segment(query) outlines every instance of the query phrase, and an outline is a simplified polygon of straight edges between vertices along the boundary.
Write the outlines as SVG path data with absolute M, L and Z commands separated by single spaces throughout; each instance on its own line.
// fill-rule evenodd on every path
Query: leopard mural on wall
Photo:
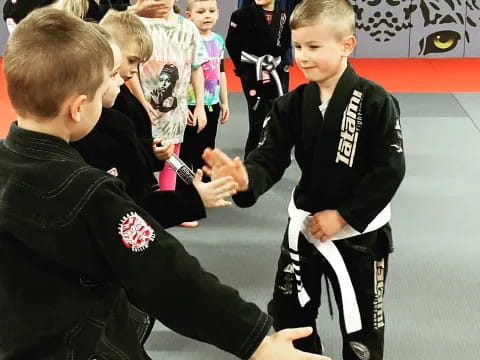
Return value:
M 480 0 L 356 0 L 352 2 L 355 10 L 357 21 L 357 29 L 366 33 L 377 43 L 385 43 L 393 41 L 402 32 L 410 32 L 410 56 L 424 56 L 428 55 L 441 56 L 449 56 L 449 53 L 463 54 L 468 47 L 479 46 L 478 36 L 480 25 Z

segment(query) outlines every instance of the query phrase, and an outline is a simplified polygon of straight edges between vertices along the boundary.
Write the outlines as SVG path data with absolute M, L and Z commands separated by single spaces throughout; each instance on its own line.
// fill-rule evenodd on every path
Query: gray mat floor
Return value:
M 480 360 L 480 239 L 478 235 L 480 199 L 480 93 L 425 94 L 396 94 L 401 104 L 407 166 L 406 178 L 393 203 L 393 222 L 395 250 L 390 260 L 389 277 L 386 286 L 386 360 Z M 223 282 L 236 287 L 245 298 L 255 302 L 264 309 L 270 297 L 278 253 L 286 218 L 286 206 L 292 189 L 298 179 L 298 170 L 293 164 L 280 182 L 259 200 L 256 206 L 248 209 L 232 208 L 211 210 L 198 229 L 174 228 L 170 231 L 179 238 L 190 252 L 199 258 L 204 267 L 218 275 Z M 233 359 L 234 357 L 215 348 L 180 336 L 157 323 L 147 345 L 148 352 L 154 360 L 207 359 Z M 219 129 L 217 146 L 231 155 L 241 155 L 247 128 L 243 95 L 235 93 L 230 95 L 232 115 L 230 122 Z M 326 308 L 322 308 L 318 320 L 318 325 L 329 356 L 336 360 L 341 360 L 338 314 L 331 320 Z

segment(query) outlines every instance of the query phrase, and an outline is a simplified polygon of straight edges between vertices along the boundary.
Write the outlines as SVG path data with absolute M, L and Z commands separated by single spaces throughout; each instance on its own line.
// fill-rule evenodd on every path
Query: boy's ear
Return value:
M 350 35 L 343 40 L 343 46 L 344 56 L 350 56 L 355 48 L 356 44 L 356 39 L 354 35 Z
M 187 10 L 186 9 L 185 16 L 187 19 L 191 19 L 191 11 Z
M 74 95 L 69 102 L 68 108 L 69 114 L 72 120 L 77 123 L 81 121 L 81 116 L 82 106 L 86 103 L 87 99 L 88 99 L 86 95 Z

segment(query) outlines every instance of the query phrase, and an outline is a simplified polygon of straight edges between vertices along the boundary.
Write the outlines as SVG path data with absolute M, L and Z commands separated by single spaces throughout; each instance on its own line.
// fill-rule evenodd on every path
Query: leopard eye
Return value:
M 429 35 L 425 38 L 420 41 L 420 45 L 423 50 L 423 55 L 434 53 L 442 53 L 450 51 L 454 49 L 457 45 L 461 37 L 458 32 L 446 30 L 433 33 Z

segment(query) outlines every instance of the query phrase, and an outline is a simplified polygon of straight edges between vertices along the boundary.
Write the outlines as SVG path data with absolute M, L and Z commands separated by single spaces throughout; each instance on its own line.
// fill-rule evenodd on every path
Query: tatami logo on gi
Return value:
M 144 219 L 135 212 L 131 212 L 126 215 L 121 219 L 118 230 L 123 242 L 125 246 L 135 252 L 139 252 L 144 250 L 148 248 L 150 242 L 154 241 L 155 237 L 155 233 L 151 226 L 148 225 Z
M 384 288 L 385 283 L 384 272 L 384 259 L 374 262 L 374 268 L 375 272 L 374 277 L 374 292 L 373 315 L 373 325 L 374 329 L 378 329 L 384 326 L 384 315 L 383 308 Z
M 337 152 L 336 163 L 341 162 L 351 167 L 353 166 L 358 137 L 358 133 L 360 129 L 362 122 L 361 104 L 362 102 L 363 93 L 355 89 L 343 116 L 341 127 L 340 139 Z

